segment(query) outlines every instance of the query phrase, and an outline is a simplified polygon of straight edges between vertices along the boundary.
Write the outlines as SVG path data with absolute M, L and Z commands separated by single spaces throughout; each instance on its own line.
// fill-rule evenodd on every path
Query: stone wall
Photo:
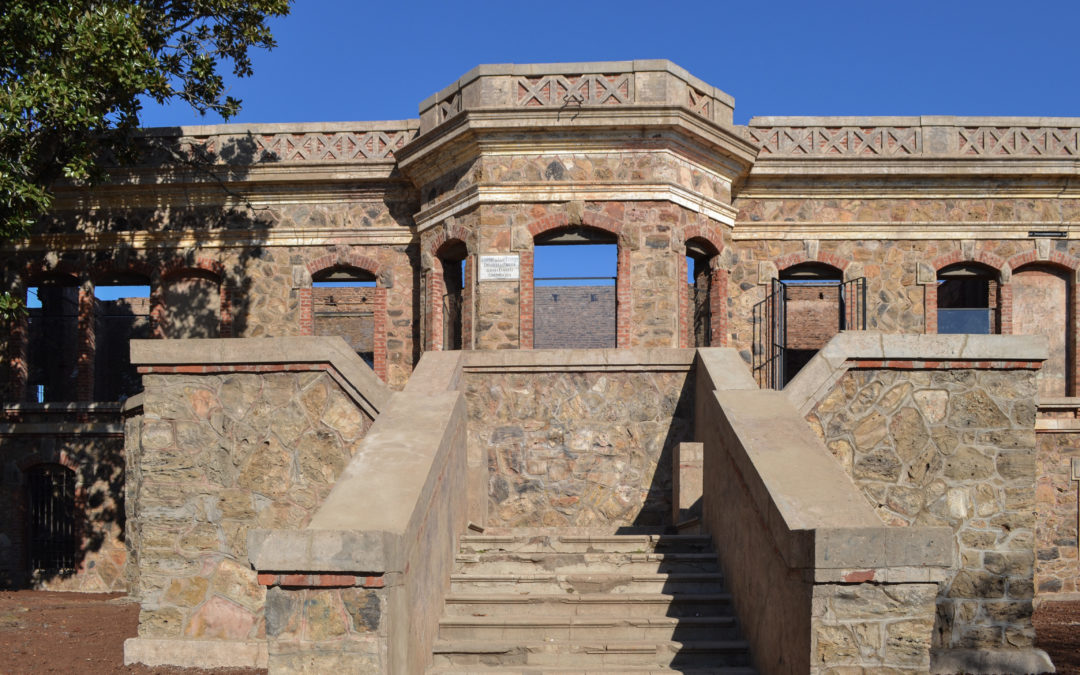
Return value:
M 144 411 L 137 433 L 129 435 L 129 456 L 136 469 L 127 482 L 130 545 L 139 562 L 138 584 L 131 592 L 141 601 L 139 638 L 151 639 L 223 640 L 244 643 L 263 640 L 266 628 L 263 613 L 266 593 L 246 561 L 248 529 L 259 527 L 300 527 L 306 524 L 330 490 L 371 423 L 330 372 L 305 366 L 298 372 L 213 372 L 193 375 L 188 367 L 144 374 Z
M 114 592 L 127 590 L 128 555 L 125 545 L 125 515 L 123 493 L 125 466 L 121 421 L 118 408 L 96 414 L 56 411 L 46 412 L 50 406 L 30 406 L 38 411 L 8 410 L 8 419 L 19 421 L 0 424 L 0 466 L 2 471 L 0 521 L 0 587 L 30 586 L 46 590 L 93 592 Z M 75 506 L 73 523 L 76 539 L 74 568 L 46 572 L 30 569 L 30 509 L 27 473 L 42 465 L 58 465 L 73 472 L 75 480 Z
M 877 668 L 890 673 L 924 673 L 929 669 L 932 637 L 935 618 L 935 600 L 938 590 L 937 583 L 881 584 L 815 584 L 812 589 L 811 650 L 811 673 L 822 675 L 843 672 L 848 668 L 863 672 Z
M 1035 539 L 1036 553 L 1035 582 L 1037 595 L 1049 597 L 1060 594 L 1065 597 L 1075 597 L 1080 591 L 1080 561 L 1078 557 L 1078 483 L 1072 478 L 1071 463 L 1080 459 L 1080 430 L 1075 427 L 1075 417 L 1055 420 L 1039 420 L 1040 426 L 1047 426 L 1036 434 L 1037 450 L 1035 474 L 1037 478 Z M 1062 422 L 1062 428 L 1055 429 L 1056 424 L 1045 423 Z
M 535 356 L 520 352 L 520 363 L 506 366 L 492 365 L 479 372 L 467 364 L 464 386 L 469 414 L 469 452 L 486 458 L 488 469 L 488 526 L 543 526 L 609 527 L 627 525 L 650 526 L 671 524 L 672 450 L 677 443 L 691 440 L 693 417 L 693 378 L 688 365 L 650 364 L 647 359 L 633 366 L 603 365 L 615 352 L 608 350 L 588 350 L 575 363 L 554 367 L 526 366 Z M 655 350 L 661 353 L 693 355 L 689 350 Z M 533 372 L 512 372 L 525 367 Z
M 873 367 L 848 371 L 806 418 L 876 510 L 882 521 L 892 526 L 949 526 L 954 530 L 960 555 L 959 568 L 943 585 L 938 600 L 935 647 L 971 649 L 1024 649 L 1033 646 L 1032 613 L 1035 522 L 1035 413 L 1036 379 L 1034 370 L 980 370 L 957 365 L 943 370 L 910 370 Z

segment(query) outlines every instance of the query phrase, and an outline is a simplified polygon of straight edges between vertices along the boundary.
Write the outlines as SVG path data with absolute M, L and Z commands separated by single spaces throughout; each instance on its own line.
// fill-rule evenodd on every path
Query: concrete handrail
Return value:
M 429 352 L 421 359 L 405 390 L 395 395 L 367 433 L 354 456 L 306 528 L 295 530 L 252 530 L 248 537 L 249 560 L 257 571 L 310 574 L 357 573 L 380 575 L 387 590 L 386 641 L 390 672 L 421 672 L 430 654 L 452 564 L 457 535 L 465 529 L 468 495 L 464 488 L 466 468 L 466 417 L 464 395 L 459 391 L 462 357 L 460 352 Z
M 904 583 L 927 584 L 940 581 L 955 561 L 951 528 L 888 528 L 782 392 L 758 390 L 744 364 L 733 350 L 700 350 L 697 362 L 698 399 L 695 417 L 695 439 L 704 445 L 702 525 L 719 542 L 718 551 L 738 614 L 761 673 L 810 672 L 815 621 L 821 620 L 815 599 L 822 584 Z M 902 610 L 892 619 L 910 618 Z

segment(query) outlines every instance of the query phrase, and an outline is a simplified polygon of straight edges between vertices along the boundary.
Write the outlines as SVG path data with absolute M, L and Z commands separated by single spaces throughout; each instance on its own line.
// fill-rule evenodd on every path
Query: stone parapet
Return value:
M 759 160 L 783 157 L 874 160 L 886 157 L 943 157 L 1073 159 L 1080 157 L 1080 118 L 1034 117 L 966 117 L 944 116 L 870 117 L 752 117 L 747 126 L 748 135 L 761 146 Z
M 456 114 L 465 111 L 498 108 L 512 108 L 536 111 L 547 109 L 569 111 L 587 108 L 618 109 L 649 106 L 679 106 L 716 124 L 731 125 L 735 98 L 691 75 L 680 67 L 667 60 L 637 60 L 632 61 L 540 64 L 495 64 L 478 66 L 420 104 L 421 133 L 426 132 Z
M 270 340 L 258 339 L 175 340 L 163 341 L 153 340 L 131 341 L 132 363 L 138 363 L 142 373 L 197 374 L 240 372 L 260 373 L 322 370 L 321 366 L 328 366 L 327 371 L 372 418 L 388 403 L 391 393 L 388 387 L 364 364 L 341 338 L 317 337 L 288 337 Z

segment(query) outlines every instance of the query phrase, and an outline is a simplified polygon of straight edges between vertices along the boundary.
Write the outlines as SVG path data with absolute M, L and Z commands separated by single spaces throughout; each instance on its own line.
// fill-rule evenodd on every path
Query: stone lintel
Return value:
M 174 666 L 207 669 L 236 667 L 251 668 L 266 668 L 268 664 L 268 648 L 265 640 L 247 641 L 176 639 L 131 638 L 124 642 L 124 664 L 129 665 L 139 663 L 151 666 Z

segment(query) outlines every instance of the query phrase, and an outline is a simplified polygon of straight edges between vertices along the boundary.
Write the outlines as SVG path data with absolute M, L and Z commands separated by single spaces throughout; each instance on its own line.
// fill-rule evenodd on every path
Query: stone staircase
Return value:
M 512 530 L 498 534 L 463 536 L 429 673 L 672 673 L 747 675 L 754 673 L 747 644 L 742 640 L 709 537 L 701 535 L 659 535 L 559 534 L 553 531 Z

